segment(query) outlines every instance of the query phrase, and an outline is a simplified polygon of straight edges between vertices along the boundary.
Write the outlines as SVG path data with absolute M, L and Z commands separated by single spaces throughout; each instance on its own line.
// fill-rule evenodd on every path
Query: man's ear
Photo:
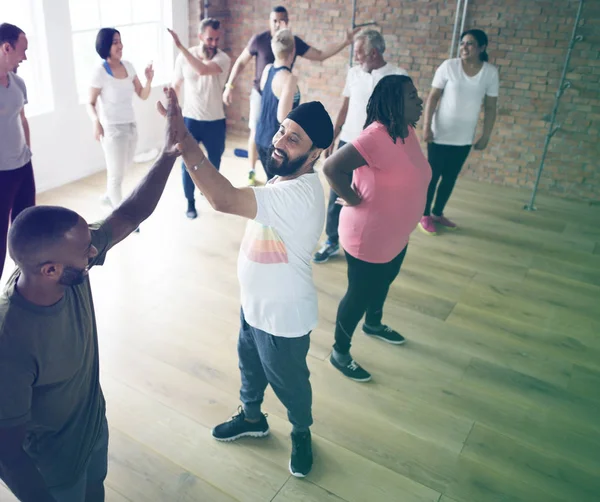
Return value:
M 56 281 L 61 277 L 63 271 L 63 267 L 61 264 L 50 262 L 51 263 L 46 263 L 41 266 L 40 271 L 41 275 L 46 278 Z
M 319 148 L 315 148 L 312 152 L 309 157 L 311 163 L 316 161 L 320 156 L 323 150 L 324 149 Z

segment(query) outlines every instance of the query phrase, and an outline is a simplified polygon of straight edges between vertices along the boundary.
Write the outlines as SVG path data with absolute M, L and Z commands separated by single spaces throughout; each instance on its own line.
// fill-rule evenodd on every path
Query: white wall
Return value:
M 76 88 L 70 20 L 69 15 L 69 0 L 42 0 L 44 4 L 46 30 L 49 48 L 50 68 L 54 99 L 54 110 L 50 113 L 29 117 L 35 177 L 38 192 L 66 184 L 104 169 L 104 161 L 100 144 L 94 140 L 91 123 L 87 115 L 84 103 L 80 104 Z M 138 152 L 143 152 L 162 145 L 164 122 L 156 110 L 155 104 L 162 94 L 162 83 L 157 82 L 148 100 L 142 101 L 136 97 L 134 105 L 139 133 Z M 183 42 L 187 43 L 189 21 L 187 0 L 172 0 L 172 28 L 180 34 Z M 36 54 L 28 53 L 28 59 L 34 58 Z

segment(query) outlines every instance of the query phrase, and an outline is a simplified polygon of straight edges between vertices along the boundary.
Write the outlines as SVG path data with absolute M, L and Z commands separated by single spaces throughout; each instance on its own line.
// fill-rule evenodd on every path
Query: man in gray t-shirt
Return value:
M 25 83 L 15 72 L 21 62 L 26 59 L 27 41 L 25 33 L 18 27 L 4 22 L 0 27 L 0 278 L 2 274 L 6 253 L 6 239 L 9 223 L 24 209 L 35 204 L 35 187 L 31 159 L 29 128 L 24 112 L 24 107 L 27 102 L 27 93 Z

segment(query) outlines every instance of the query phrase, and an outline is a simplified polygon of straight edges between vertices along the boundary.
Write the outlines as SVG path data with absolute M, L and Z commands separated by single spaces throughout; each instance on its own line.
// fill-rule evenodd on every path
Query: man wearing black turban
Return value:
M 323 105 L 317 101 L 299 105 L 288 115 L 273 138 L 266 167 L 274 177 L 265 187 L 236 188 L 210 164 L 195 141 L 179 123 L 183 120 L 178 109 L 171 110 L 169 120 L 178 125 L 170 130 L 180 131 L 179 145 L 186 167 L 194 182 L 215 210 L 249 218 L 238 261 L 238 275 L 241 292 L 241 322 L 238 347 L 242 383 L 240 395 L 243 406 L 231 420 L 215 427 L 212 433 L 214 438 L 221 441 L 231 441 L 244 436 L 263 437 L 269 434 L 269 426 L 261 408 L 265 389 L 269 383 L 288 411 L 288 417 L 293 426 L 290 471 L 296 477 L 305 477 L 312 468 L 311 436 L 309 428 L 312 423 L 312 394 L 306 358 L 310 343 L 310 335 L 318 320 L 317 295 L 311 272 L 311 255 L 323 229 L 325 217 L 325 203 L 322 185 L 313 168 L 322 151 L 329 147 L 333 139 L 333 124 Z

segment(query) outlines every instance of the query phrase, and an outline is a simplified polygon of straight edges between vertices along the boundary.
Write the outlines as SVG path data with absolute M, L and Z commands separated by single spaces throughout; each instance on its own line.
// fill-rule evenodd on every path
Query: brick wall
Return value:
M 490 145 L 485 152 L 473 152 L 463 172 L 465 176 L 494 183 L 532 187 L 540 161 L 549 119 L 571 34 L 578 4 L 577 0 L 470 0 L 465 28 L 479 27 L 488 33 L 490 62 L 499 68 L 501 84 L 497 122 Z M 573 85 L 562 96 L 558 117 L 561 128 L 552 139 L 540 186 L 542 191 L 588 200 L 600 201 L 600 0 L 586 0 L 579 32 L 585 39 L 574 46 L 568 77 Z M 455 0 L 358 0 L 356 24 L 376 20 L 384 33 L 387 45 L 386 59 L 407 69 L 425 99 L 435 70 L 448 55 L 456 5 Z M 291 29 L 309 43 L 319 48 L 341 39 L 351 22 L 352 4 L 350 0 L 305 0 L 284 2 L 290 13 Z M 222 47 L 235 59 L 253 34 L 266 29 L 271 3 L 257 0 L 210 0 L 209 15 L 221 17 L 226 29 Z M 313 63 L 299 58 L 295 70 L 299 76 L 303 100 L 322 100 L 335 121 L 350 53 L 347 49 L 324 63 Z M 245 133 L 248 113 L 248 98 L 253 72 L 249 67 L 236 85 L 235 104 L 227 111 L 230 130 Z M 191 0 L 190 30 L 195 33 L 201 2 Z

